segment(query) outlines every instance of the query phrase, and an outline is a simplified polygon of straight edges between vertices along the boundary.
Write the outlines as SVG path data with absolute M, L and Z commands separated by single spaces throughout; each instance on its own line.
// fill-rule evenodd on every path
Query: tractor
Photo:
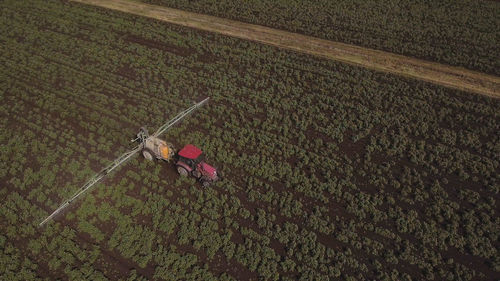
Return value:
M 200 102 L 196 103 L 189 108 L 181 112 L 176 116 L 160 127 L 154 134 L 150 135 L 145 127 L 141 127 L 137 137 L 130 142 L 138 142 L 139 144 L 129 151 L 124 153 L 110 163 L 98 173 L 93 176 L 68 199 L 38 225 L 42 226 L 53 218 L 75 200 L 91 188 L 103 178 L 121 165 L 131 159 L 139 152 L 148 160 L 152 161 L 154 158 L 169 161 L 175 155 L 174 150 L 172 145 L 159 138 L 159 136 L 169 130 L 170 128 L 196 109 L 201 106 L 210 99 L 206 98 Z M 201 150 L 191 145 L 187 145 L 179 154 L 177 164 L 178 170 L 181 175 L 186 175 L 190 172 L 202 182 L 203 186 L 207 186 L 212 182 L 218 179 L 217 172 L 215 168 L 203 162 Z
M 197 147 L 191 144 L 187 144 L 178 152 L 177 156 L 177 160 L 176 164 L 178 173 L 182 176 L 187 176 L 190 174 L 197 179 L 202 183 L 203 187 L 208 187 L 212 183 L 220 179 L 216 169 L 210 165 L 204 162 L 205 158 L 203 152 Z
M 176 160 L 176 165 L 178 173 L 182 176 L 186 176 L 190 174 L 200 181 L 203 186 L 206 187 L 219 179 L 216 169 L 210 165 L 204 162 L 204 154 L 199 148 L 191 144 L 188 144 L 178 152 Z M 151 162 L 154 159 L 160 159 L 169 162 L 175 155 L 173 145 L 153 135 L 149 135 L 146 128 L 141 127 L 136 139 L 141 143 L 143 157 Z

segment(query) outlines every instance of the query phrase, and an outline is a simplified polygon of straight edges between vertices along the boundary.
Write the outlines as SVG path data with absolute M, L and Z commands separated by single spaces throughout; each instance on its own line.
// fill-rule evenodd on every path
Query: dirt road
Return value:
M 254 41 L 278 47 L 322 57 L 360 66 L 375 70 L 387 72 L 426 81 L 444 86 L 481 94 L 500 99 L 500 77 L 485 74 L 465 69 L 417 59 L 385 52 L 327 40 L 266 27 L 205 15 L 199 14 L 126 0 L 70 0 L 76 2 L 98 6 L 156 19 L 175 24 Z

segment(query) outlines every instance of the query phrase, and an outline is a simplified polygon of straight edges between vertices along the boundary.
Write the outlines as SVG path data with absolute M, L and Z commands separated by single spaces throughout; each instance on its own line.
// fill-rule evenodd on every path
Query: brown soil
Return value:
M 317 38 L 266 27 L 199 14 L 153 5 L 124 0 L 70 0 L 76 2 L 93 5 L 151 18 L 171 23 L 267 44 L 282 48 L 339 61 L 368 68 L 374 70 L 387 72 L 426 81 L 448 87 L 472 92 L 500 99 L 500 78 L 495 76 L 472 71 L 462 68 L 449 66 L 385 52 Z

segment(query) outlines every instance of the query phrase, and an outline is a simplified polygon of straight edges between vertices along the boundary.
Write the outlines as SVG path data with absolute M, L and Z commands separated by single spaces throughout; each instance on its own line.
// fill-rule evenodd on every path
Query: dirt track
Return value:
M 388 72 L 430 82 L 444 86 L 477 93 L 496 98 L 500 98 L 500 78 L 494 76 L 472 71 L 462 68 L 444 65 L 385 52 L 317 38 L 266 27 L 205 15 L 125 0 L 71 0 L 71 1 L 89 4 L 156 19 L 175 24 L 254 41 L 296 51 L 339 61 L 380 71 Z

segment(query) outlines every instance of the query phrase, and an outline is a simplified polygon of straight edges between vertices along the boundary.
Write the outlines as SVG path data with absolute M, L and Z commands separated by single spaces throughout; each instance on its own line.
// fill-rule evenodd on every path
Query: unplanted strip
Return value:
M 251 24 L 164 7 L 124 0 L 71 0 L 73 1 L 102 7 L 151 18 L 175 24 L 254 41 L 278 47 L 339 61 L 372 69 L 391 73 L 413 78 L 449 87 L 472 92 L 500 99 L 500 77 L 489 75 L 465 69 L 417 59 L 395 54 L 317 38 L 309 36 Z

